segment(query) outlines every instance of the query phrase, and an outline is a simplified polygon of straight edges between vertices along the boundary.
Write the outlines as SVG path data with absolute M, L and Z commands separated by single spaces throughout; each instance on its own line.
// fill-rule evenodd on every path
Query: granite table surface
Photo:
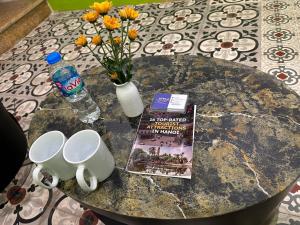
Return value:
M 117 100 L 114 86 L 106 76 L 103 68 L 94 68 L 84 75 L 84 80 L 93 97 L 101 109 L 101 119 L 92 125 L 83 124 L 76 118 L 67 102 L 60 97 L 50 94 L 35 114 L 29 130 L 29 146 L 39 135 L 51 130 L 60 130 L 68 137 L 81 129 L 96 129 L 102 137 L 116 160 L 116 169 L 107 180 L 99 184 L 97 190 L 88 194 L 82 192 L 74 179 L 59 184 L 59 188 L 69 196 L 89 206 L 124 215 L 146 218 L 173 219 L 210 217 L 236 211 L 261 202 L 288 188 L 297 178 L 300 173 L 300 98 L 294 93 L 268 75 L 252 68 L 227 61 L 196 56 L 156 56 L 134 59 L 134 79 L 140 91 L 145 105 L 149 104 L 156 92 L 187 93 L 191 101 L 197 105 L 193 158 L 192 179 L 184 179 L 132 174 L 124 171 L 136 133 L 139 118 L 128 119 L 123 113 Z

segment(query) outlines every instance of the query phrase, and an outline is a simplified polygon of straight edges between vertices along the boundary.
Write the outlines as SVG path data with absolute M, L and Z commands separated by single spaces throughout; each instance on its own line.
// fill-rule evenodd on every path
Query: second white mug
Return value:
M 83 130 L 78 132 L 71 136 L 65 144 L 63 151 L 63 156 L 66 161 L 71 164 L 77 167 L 76 176 L 77 181 L 79 185 L 83 190 L 88 191 L 94 191 L 97 187 L 97 183 L 102 181 L 109 177 L 113 171 L 115 166 L 115 162 L 113 157 L 111 153 L 108 149 L 104 142 L 96 131 L 92 130 Z M 89 174 L 89 186 L 87 183 L 84 176 L 87 171 Z

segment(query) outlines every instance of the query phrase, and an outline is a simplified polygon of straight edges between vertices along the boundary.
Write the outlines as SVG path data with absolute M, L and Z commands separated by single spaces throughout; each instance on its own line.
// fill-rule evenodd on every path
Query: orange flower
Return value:
M 131 41 L 133 41 L 137 38 L 138 34 L 138 31 L 135 29 L 130 29 L 128 32 L 128 36 Z
M 127 19 L 127 15 L 125 9 L 121 9 L 120 11 L 119 9 L 119 15 L 122 20 L 126 20 Z
M 91 23 L 93 23 L 97 21 L 99 15 L 98 12 L 94 11 L 92 11 L 85 13 L 82 17 L 83 19 Z
M 95 35 L 94 37 L 93 35 L 92 42 L 92 43 L 96 45 L 100 45 L 102 42 L 102 40 L 101 36 L 97 35 Z
M 130 7 L 125 7 L 125 8 L 120 10 L 119 13 L 119 15 L 123 21 L 124 20 L 128 19 L 131 20 L 135 20 L 139 15 L 138 10 L 137 12 L 134 8 Z
M 103 22 L 106 28 L 107 29 L 111 31 L 112 30 L 120 28 L 121 25 L 119 19 L 117 18 L 106 15 L 105 15 L 103 19 Z
M 78 46 L 83 46 L 83 47 L 87 45 L 87 40 L 85 36 L 84 35 L 80 35 L 75 41 L 75 44 Z
M 117 36 L 118 37 L 114 37 L 113 41 L 115 42 L 113 43 L 118 45 L 121 44 L 122 40 L 121 37 Z
M 105 2 L 97 3 L 99 2 L 94 2 L 92 6 L 89 7 L 93 9 L 95 10 L 101 15 L 106 15 L 108 12 L 112 7 L 112 2 L 108 1 L 103 1 Z
M 113 80 L 117 80 L 118 78 L 118 74 L 116 72 L 112 72 L 110 75 L 111 79 Z

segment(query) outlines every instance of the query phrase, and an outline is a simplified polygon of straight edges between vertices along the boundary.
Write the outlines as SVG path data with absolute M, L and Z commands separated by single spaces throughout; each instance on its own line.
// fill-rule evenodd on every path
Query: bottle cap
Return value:
M 49 55 L 47 55 L 46 59 L 47 63 L 51 65 L 52 64 L 54 64 L 60 61 L 62 58 L 59 52 L 54 52 L 50 53 Z

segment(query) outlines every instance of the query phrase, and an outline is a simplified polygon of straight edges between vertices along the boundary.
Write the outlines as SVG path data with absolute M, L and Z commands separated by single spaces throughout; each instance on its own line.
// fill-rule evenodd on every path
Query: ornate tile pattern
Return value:
M 234 61 L 258 68 L 260 65 L 260 61 L 259 46 L 258 42 L 260 34 L 259 25 L 260 27 L 260 2 L 254 1 L 235 1 L 231 0 L 223 1 L 219 1 L 211 0 L 207 12 L 206 19 L 203 25 L 203 29 L 199 33 L 196 54 L 200 54 L 209 57 L 214 57 Z
M 135 7 L 141 12 L 139 18 L 130 26 L 139 30 L 139 40 L 135 42 L 131 46 L 134 52 L 134 57 L 153 55 L 163 55 L 184 54 L 201 55 L 229 60 L 263 70 L 300 94 L 300 66 L 299 62 L 300 40 L 300 0 L 183 0 L 165 2 L 161 4 L 151 4 L 139 5 Z M 59 51 L 65 60 L 75 64 L 80 73 L 85 70 L 99 65 L 88 48 L 78 48 L 73 44 L 74 38 L 83 33 L 90 37 L 95 33 L 95 28 L 80 19 L 84 11 L 75 11 L 54 13 L 11 49 L 0 56 L 0 100 L 10 112 L 14 114 L 26 133 L 32 117 L 42 101 L 52 90 L 52 86 L 47 65 L 43 59 L 50 51 Z M 73 224 L 102 224 L 90 210 L 86 209 L 56 189 L 49 191 L 32 184 L 30 173 L 32 165 L 27 159 L 16 177 L 4 192 L 0 194 L 0 224 L 42 224 Z M 300 185 L 299 180 L 293 187 L 282 203 L 279 209 L 280 213 L 276 225 L 300 225 Z M 99 54 L 103 54 L 103 50 L 97 46 L 96 50 Z
M 255 57 L 258 53 L 254 52 L 258 47 L 258 42 L 254 37 L 256 37 L 255 32 L 253 32 L 253 36 L 251 35 L 251 31 L 245 30 L 240 31 L 236 30 L 227 30 L 219 32 L 215 31 L 209 32 L 202 32 L 206 35 L 202 36 L 202 38 L 207 38 L 199 43 L 199 51 L 210 54 L 204 54 L 207 56 L 212 56 L 210 57 L 225 59 L 234 61 L 234 60 L 238 59 L 238 62 L 242 62 L 248 59 L 248 60 L 253 62 L 257 62 L 257 58 Z
M 297 25 L 298 19 L 300 15 L 298 1 L 288 1 L 277 0 L 273 1 L 263 1 L 262 10 L 262 43 L 261 47 L 262 51 L 262 64 L 261 69 L 266 72 L 275 77 L 286 84 L 300 95 L 300 85 L 299 64 L 295 63 L 299 61 L 299 52 L 300 48 L 299 41 L 299 26 Z

